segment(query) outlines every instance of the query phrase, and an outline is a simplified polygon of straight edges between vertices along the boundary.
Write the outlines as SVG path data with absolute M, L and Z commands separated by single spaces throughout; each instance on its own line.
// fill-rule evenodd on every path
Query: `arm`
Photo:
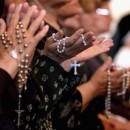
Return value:
M 82 98 L 82 110 L 84 110 L 92 100 L 93 99 L 96 97 L 100 96 L 104 96 L 106 94 L 107 90 L 107 86 L 108 76 L 107 71 L 106 71 L 111 64 L 112 61 L 111 58 L 108 58 L 102 66 L 98 68 L 92 76 L 90 80 L 87 82 L 78 86 L 77 89 L 81 94 Z M 123 70 L 119 70 L 115 71 L 112 71 L 111 74 L 111 81 L 112 87 L 111 91 L 113 95 L 114 94 L 120 91 L 121 90 L 121 86 L 122 80 L 120 77 L 122 75 L 123 71 Z
M 1 97 L 4 91 L 8 89 L 10 88 L 8 87 L 10 87 L 13 89 L 13 88 L 14 87 L 14 83 L 10 75 L 4 70 L 0 68 L 0 97 Z M 10 95 L 14 96 L 16 95 L 13 95 L 13 90 L 11 91 L 12 94 Z M 13 87 L 12 87 L 10 86 L 13 86 Z M 16 90 L 15 89 L 15 91 L 16 91 Z

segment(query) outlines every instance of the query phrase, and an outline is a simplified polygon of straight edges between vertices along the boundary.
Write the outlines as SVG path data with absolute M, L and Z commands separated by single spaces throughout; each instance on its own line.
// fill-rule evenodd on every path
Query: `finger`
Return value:
M 111 39 L 106 39 L 108 40 L 104 40 L 103 43 L 104 44 L 107 46 L 108 46 L 112 47 L 113 45 L 113 40 Z
M 105 38 L 103 35 L 102 37 L 98 37 L 97 40 L 100 42 L 106 39 Z
M 22 9 L 20 15 L 20 19 L 22 19 L 27 12 L 29 7 L 29 5 L 26 1 L 25 3 L 23 3 Z
M 104 41 L 105 39 L 105 37 L 100 37 L 96 39 L 93 43 L 93 45 L 96 44 L 98 44 Z
M 99 44 L 105 49 L 100 51 L 102 52 L 100 53 L 108 52 L 113 45 L 114 45 L 112 40 L 108 39 L 110 40 L 104 41 L 103 40 L 102 44 Z
M 39 30 L 42 30 L 45 24 L 45 22 L 43 20 L 40 25 Z
M 111 73 L 113 74 L 110 76 L 114 77 L 119 78 L 123 75 L 123 72 L 125 72 L 125 69 L 120 69 L 122 70 L 117 70 Z
M 6 31 L 6 25 L 4 20 L 2 19 L 0 19 L 0 35 Z
M 20 18 L 20 15 L 19 15 L 22 8 L 22 4 L 18 4 L 16 7 L 16 8 L 11 18 L 10 27 L 9 25 L 9 30 L 12 31 L 16 26 Z
M 16 6 L 15 4 L 11 4 L 9 7 L 8 12 L 6 19 L 6 24 L 8 28 L 13 14 L 15 10 Z
M 25 29 L 27 29 L 32 17 L 33 13 L 37 8 L 37 6 L 33 5 L 35 6 L 29 7 L 27 12 L 24 16 L 22 20 L 22 22 L 24 26 Z
M 78 47 L 78 50 L 80 50 L 81 47 L 81 50 L 85 49 L 91 46 L 92 42 L 95 40 L 96 37 L 95 37 L 93 32 L 88 32 L 84 34 L 84 40 L 86 45 L 84 45 L 84 43 L 83 43 L 83 39 L 80 37 L 80 39 L 77 41 L 78 43 L 77 43 L 79 46 L 76 46 L 76 48 Z M 80 44 L 79 44 L 80 43 Z
M 84 35 L 84 41 L 86 45 L 84 45 L 82 37 L 80 35 L 80 39 L 78 39 L 78 40 L 73 46 L 68 48 L 67 51 L 68 49 L 68 53 L 69 51 L 73 52 L 73 55 L 75 55 L 79 53 L 83 50 L 84 50 L 89 47 L 90 47 L 92 43 L 95 39 L 94 33 L 93 32 L 89 32 L 85 34 Z
M 64 35 L 62 30 L 60 30 L 54 35 L 55 39 L 60 40 L 63 36 Z M 52 36 L 48 38 L 46 42 L 46 44 L 51 44 L 55 42 Z
M 108 57 L 104 63 L 100 68 L 100 70 L 105 71 L 103 70 L 107 70 L 109 66 L 110 66 L 112 62 L 112 58 L 110 57 Z
M 39 15 L 39 13 L 40 13 L 38 9 L 36 9 L 33 14 L 31 19 L 32 21 L 36 19 Z
M 28 32 L 32 35 L 34 35 L 39 28 L 41 24 L 46 13 L 46 11 L 44 10 L 42 10 L 37 18 L 33 21 L 28 30 Z
M 95 37 L 93 32 L 90 32 L 90 34 L 88 34 L 89 32 L 86 34 L 85 35 L 85 41 L 87 42 L 87 46 L 91 46 L 92 44 L 96 39 L 96 37 Z M 87 34 L 88 35 L 90 36 L 88 38 Z
M 34 10 L 34 11 L 30 21 L 30 26 L 36 18 L 40 15 L 40 13 L 38 9 Z M 42 28 L 44 26 L 44 24 L 42 24 L 43 23 L 45 22 L 41 22 L 41 24 L 40 26 L 39 29 L 40 27 Z M 41 27 L 41 25 L 43 25 L 42 27 Z
M 35 45 L 36 43 L 35 47 L 39 41 L 43 39 L 41 38 L 44 38 L 46 35 L 49 29 L 49 26 L 47 25 L 45 26 L 44 26 L 42 30 L 36 34 L 34 38 L 36 42 Z
M 76 43 L 79 39 L 81 36 L 82 33 L 83 35 L 84 29 L 79 29 L 79 30 L 75 32 L 72 36 L 67 38 L 66 41 L 66 47 L 70 47 L 71 46 L 75 44 L 73 43 Z

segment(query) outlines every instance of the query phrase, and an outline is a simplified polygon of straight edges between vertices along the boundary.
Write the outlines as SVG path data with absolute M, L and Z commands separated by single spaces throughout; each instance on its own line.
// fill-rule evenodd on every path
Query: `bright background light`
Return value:
M 112 12 L 113 18 L 112 29 L 112 33 L 114 31 L 118 22 L 121 18 L 123 16 L 129 13 L 130 13 L 130 0 L 111 0 L 110 5 Z

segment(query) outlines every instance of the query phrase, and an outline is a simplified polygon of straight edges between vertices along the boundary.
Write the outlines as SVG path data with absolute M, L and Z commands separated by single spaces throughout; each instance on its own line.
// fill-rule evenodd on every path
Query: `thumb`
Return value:
M 0 18 L 0 35 L 5 32 L 6 28 L 6 25 L 4 20 Z
M 112 62 L 112 58 L 110 57 L 109 56 L 100 68 L 100 70 L 107 70 L 109 66 L 110 66 Z

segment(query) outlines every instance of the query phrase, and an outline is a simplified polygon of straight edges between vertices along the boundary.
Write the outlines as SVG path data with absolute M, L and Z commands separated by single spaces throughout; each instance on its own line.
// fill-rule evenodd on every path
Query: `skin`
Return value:
M 67 55 L 62 56 L 61 58 L 59 57 L 57 59 L 55 60 L 59 63 L 63 62 L 61 61 L 60 60 L 62 57 L 64 61 L 65 60 L 71 57 L 68 56 L 72 54 L 73 54 L 72 56 L 80 52 L 85 48 L 83 47 L 82 46 L 80 50 L 78 50 L 77 47 L 80 46 L 81 42 L 80 36 L 82 32 L 83 34 L 83 29 L 80 30 L 71 37 L 67 39 L 68 47 L 72 46 L 71 48 L 68 48 L 68 52 L 72 52 L 71 51 L 72 50 L 74 50 L 72 53 L 67 54 L 67 51 L 66 54 Z M 11 25 L 12 23 L 12 28 L 9 27 L 9 31 L 8 32 L 10 36 L 12 34 L 12 30 L 11 29 L 16 25 L 13 25 L 13 22 L 10 22 L 11 17 L 14 17 L 12 16 L 13 12 L 13 11 L 15 7 L 11 7 L 10 11 L 7 18 L 8 27 L 10 23 Z M 88 44 L 89 44 L 93 43 L 91 42 L 96 38 L 94 37 L 92 32 L 89 32 L 91 33 L 85 35 L 85 38 L 88 39 Z M 25 8 L 29 7 L 27 5 L 25 6 L 24 4 L 23 10 L 24 12 L 21 13 L 22 16 L 19 17 L 23 17 L 24 20 L 29 21 L 27 20 L 26 20 L 27 18 L 28 16 L 26 15 L 24 16 L 25 13 L 27 14 L 27 8 L 25 12 L 25 9 Z M 50 54 L 50 52 L 47 52 L 45 48 L 43 55 L 44 54 L 52 58 L 53 59 L 55 59 L 56 56 L 59 55 L 59 54 L 54 55 L 55 53 L 54 54 Z M 47 42 L 49 46 L 49 48 L 51 47 L 50 44 L 51 46 L 50 42 L 51 42 L 54 43 L 53 45 L 52 43 L 53 47 L 52 45 L 53 48 L 51 49 L 55 50 L 55 49 L 57 45 L 58 44 L 55 44 L 54 41 L 50 40 L 47 40 Z M 28 14 L 30 18 L 31 20 L 34 14 L 34 12 L 37 11 L 35 6 L 32 7 L 35 8 L 35 11 L 31 11 L 33 12 L 29 13 Z M 27 28 L 27 26 L 29 22 L 24 24 L 25 28 Z M 73 46 L 73 42 L 75 42 L 75 45 L 76 46 Z M 61 35 L 60 34 L 61 38 L 63 36 L 63 32 L 61 37 Z M 31 30 L 30 33 L 32 30 L 31 28 Z M 74 41 L 78 41 L 76 42 Z M 75 48 L 76 48 L 76 50 L 75 50 Z M 22 8 L 21 9 L 22 11 Z
M 90 32 L 84 33 L 84 29 L 80 29 L 67 39 L 66 43 L 66 47 L 65 54 L 63 54 L 59 55 L 56 51 L 56 49 L 57 43 L 53 41 L 52 37 L 51 37 L 46 41 L 45 45 L 45 49 L 42 53 L 53 59 L 60 64 L 61 64 L 66 60 L 68 60 L 66 63 L 74 61 L 71 59 L 69 60 L 68 59 L 76 55 L 78 62 L 82 62 L 89 58 L 90 58 L 103 52 L 109 50 L 109 48 L 113 45 L 113 41 L 104 41 L 103 39 L 99 39 L 92 47 L 92 43 L 95 39 L 94 33 Z M 44 37 L 48 30 L 48 26 L 43 25 L 41 29 L 36 34 L 37 28 L 38 30 L 41 25 L 41 23 L 43 20 L 45 14 L 44 10 L 38 13 L 35 13 L 40 15 L 33 16 L 34 12 L 37 12 L 36 6 L 28 7 L 30 9 L 25 10 L 21 13 L 21 17 L 19 14 L 21 12 L 22 8 L 21 6 L 17 6 L 12 14 L 10 11 L 10 15 L 6 15 L 9 17 L 7 21 L 8 21 L 8 25 L 7 30 L 4 21 L 0 25 L 1 34 L 6 30 L 9 35 L 10 39 L 14 42 L 14 46 L 17 49 L 14 36 L 15 35 L 14 31 L 17 24 L 20 18 L 21 18 L 24 26 L 27 30 L 26 35 L 27 35 L 26 42 L 30 44 L 27 51 L 30 55 L 30 63 L 34 52 L 36 46 L 40 40 Z M 106 88 L 105 90 L 103 86 L 105 82 L 101 82 L 101 79 L 96 80 L 98 74 L 101 73 L 101 69 L 103 73 L 106 73 L 106 68 L 111 64 L 111 60 L 109 59 L 104 64 L 97 73 L 97 76 L 93 77 L 91 81 L 81 85 L 77 87 L 77 89 L 81 94 L 83 98 L 82 107 L 82 111 L 86 107 L 93 98 L 101 94 L 107 93 L 106 92 Z M 10 56 L 7 51 L 3 48 L 1 48 L 2 50 L 0 55 L 0 59 L 3 61 L 0 63 L 0 67 L 4 69 L 10 74 L 13 79 L 17 73 L 17 61 L 11 57 Z M 82 44 L 81 34 L 84 34 L 85 39 L 88 44 L 89 45 L 85 48 Z M 63 32 L 59 32 L 54 36 L 58 39 L 62 38 L 63 36 Z M 96 95 L 94 94 L 97 92 L 97 89 L 101 89 L 102 91 Z M 10 62 L 10 67 L 4 65 L 11 61 Z M 88 52 L 88 56 L 86 59 L 83 54 L 87 54 Z M 30 20 L 31 21 L 31 25 L 29 25 Z M 95 88 L 98 86 L 99 87 L 100 86 L 100 88 Z M 89 91 L 86 92 L 86 89 Z M 94 54 L 93 56 L 93 52 L 95 52 Z M 106 42 L 106 44 L 103 43 Z M 36 28 L 33 27 L 35 26 Z M 81 47 L 80 49 L 78 48 Z M 90 91 L 88 88 L 89 87 Z
M 92 43 L 95 39 L 95 37 L 93 33 L 92 32 L 88 32 L 84 34 L 85 39 L 88 44 L 89 45 L 85 48 L 82 44 L 81 34 L 85 33 L 83 29 L 79 29 L 81 30 L 76 31 L 73 35 L 68 38 L 67 37 L 65 53 L 59 55 L 56 50 L 57 43 L 55 42 L 54 41 L 52 37 L 48 38 L 48 39 L 45 44 L 45 48 L 43 52 L 43 54 L 53 59 L 60 64 L 68 71 L 71 69 L 70 66 L 66 69 L 66 65 L 72 63 L 73 63 L 73 58 L 71 58 L 76 55 L 76 58 L 78 62 L 82 62 L 105 51 L 105 52 L 110 49 L 111 46 L 113 46 L 113 42 L 108 40 L 104 41 L 104 38 L 96 40 L 96 42 L 92 44 Z M 99 70 L 97 73 L 90 82 L 86 82 L 86 84 L 82 84 L 82 86 L 78 86 L 77 89 L 81 94 L 83 98 L 82 106 L 83 110 L 88 105 L 92 98 L 96 97 L 99 95 L 95 95 L 92 97 L 90 96 L 94 94 L 99 88 L 101 84 L 105 84 L 103 83 L 102 83 L 101 79 L 95 80 L 100 72 Z M 63 36 L 63 31 L 56 33 L 55 38 L 57 39 L 61 39 Z M 104 94 L 106 91 L 107 90 L 102 87 L 102 91 L 100 93 Z M 106 66 L 106 68 L 111 64 L 110 60 L 109 60 Z M 87 89 L 90 93 L 85 93 L 85 90 Z M 103 72 L 106 73 L 106 69 L 103 69 Z M 89 86 L 89 91 L 87 87 Z M 25 26 L 27 26 L 26 24 L 25 22 Z M 87 57 L 85 56 L 88 55 Z M 80 46 L 80 50 L 79 48 Z M 89 46 L 89 50 L 88 48 Z M 71 55 L 72 57 L 70 57 Z M 64 66 L 63 64 L 64 62 Z M 105 43 L 107 44 L 104 44 Z M 85 49 L 87 50 L 84 50 Z M 94 52 L 96 53 L 93 53 Z M 70 58 L 72 59 L 69 59 Z
M 7 50 L 4 48 L 2 43 L 0 44 L 1 46 L 1 50 L 0 57 L 1 61 L 0 63 L 0 67 L 8 72 L 11 76 L 13 79 L 16 76 L 18 69 L 17 67 L 19 63 L 18 64 L 19 60 L 18 61 L 14 59 L 10 56 L 8 52 L 12 50 L 12 48 L 16 50 L 18 52 L 17 48 L 18 49 L 20 45 L 16 44 L 15 33 L 15 28 L 20 18 L 20 16 L 22 9 L 23 4 L 18 4 L 20 5 L 16 6 L 13 4 L 11 4 L 9 11 L 9 13 L 12 8 L 15 8 L 14 13 L 11 15 L 9 27 L 7 29 L 5 23 L 1 18 L 0 27 L 1 29 L 0 34 L 1 34 L 6 31 L 7 31 L 8 36 L 13 43 L 13 47 L 11 47 Z M 33 14 L 34 10 L 35 12 L 36 7 L 32 6 L 33 7 L 29 7 L 28 10 L 24 16 L 21 20 L 23 24 L 24 28 L 26 31 L 26 35 L 25 42 L 30 44 L 27 45 L 29 46 L 26 50 L 26 51 L 29 55 L 29 60 L 31 63 L 33 53 L 34 53 L 35 48 L 38 43 L 46 34 L 48 30 L 48 26 L 43 26 L 36 34 L 36 32 L 41 24 L 45 15 L 45 10 L 43 10 L 39 12 L 39 16 L 29 25 L 29 23 Z M 10 63 L 9 67 L 8 64 L 8 63 Z M 34 28 L 35 25 L 35 30 Z M 7 15 L 9 16 L 9 14 Z M 28 29 L 27 27 L 28 25 Z
M 104 126 L 104 129 L 107 130 L 129 130 L 130 126 L 130 121 L 122 121 L 118 119 L 116 115 L 112 114 L 111 113 L 110 120 L 106 118 L 103 114 L 99 114 L 98 116 L 99 118 L 102 122 Z
M 77 87 L 77 91 L 78 89 L 82 94 L 82 111 L 88 106 L 92 99 L 93 99 L 99 96 L 104 95 L 106 94 L 107 90 L 106 91 L 107 79 L 107 70 L 110 65 L 111 65 L 112 61 L 112 60 L 109 56 L 102 66 L 97 69 L 95 73 L 94 73 L 89 81 L 84 83 Z M 124 70 L 120 70 L 120 71 L 111 72 L 111 77 L 112 81 L 111 79 L 112 87 L 114 84 L 114 86 L 111 91 L 112 91 L 112 95 L 113 94 L 117 92 L 120 92 L 121 91 L 121 87 L 122 79 L 118 77 L 120 77 L 122 75 L 123 71 Z M 105 80 L 102 80 L 103 79 Z
M 80 92 L 82 96 L 82 111 L 86 108 L 91 101 L 92 100 L 96 97 L 107 94 L 106 93 L 107 77 L 107 68 L 111 65 L 112 61 L 111 58 L 108 58 L 103 65 L 104 66 L 99 67 L 99 69 L 95 72 L 90 80 L 90 81 L 84 83 L 77 87 L 77 90 L 80 91 Z M 102 17 L 94 13 L 87 13 L 83 12 L 70 17 L 70 16 L 68 13 L 64 19 L 63 20 L 64 15 L 64 11 L 67 10 L 66 6 L 65 6 L 61 8 L 65 10 L 57 15 L 61 16 L 60 17 L 60 21 L 64 28 L 71 29 L 71 31 L 74 30 L 71 33 L 71 34 L 80 27 L 84 28 L 84 31 L 87 32 L 90 30 L 92 30 L 93 31 L 96 36 L 98 31 L 97 30 L 96 26 L 100 26 L 94 22 L 97 20 L 98 17 L 99 19 Z M 95 38 L 97 39 L 93 42 L 93 46 L 76 55 L 76 60 L 79 62 L 77 63 L 81 63 L 86 60 L 92 58 L 95 54 L 95 56 L 103 53 L 109 51 L 112 46 L 113 46 L 113 42 L 111 39 L 107 39 L 107 40 L 103 37 L 99 38 Z M 118 78 L 122 75 L 123 71 L 124 70 L 116 71 L 116 70 L 111 72 L 112 80 L 112 93 L 116 93 L 116 92 L 120 91 L 122 79 Z M 108 25 L 107 23 L 104 28 L 105 28 L 105 29 L 100 30 L 100 32 L 105 31 L 106 31 L 106 28 L 106 26 L 108 30 Z M 69 64 L 73 63 L 74 59 L 73 57 L 71 60 L 68 60 L 68 64 Z M 74 9 L 71 2 L 70 6 L 73 11 Z M 95 8 L 92 3 L 90 3 L 92 8 Z M 75 24 L 73 24 L 75 20 L 76 20 Z M 81 21 L 78 19 L 82 18 Z M 68 2 L 68 6 L 69 8 L 69 4 Z M 111 21 L 109 19 L 109 21 L 108 23 Z M 68 70 L 70 69 L 68 66 Z M 102 21 L 102 20 L 103 19 L 99 20 Z M 107 17 L 106 20 L 107 22 Z M 109 44 L 109 48 L 108 46 Z M 71 12 L 70 13 L 71 15 Z M 81 23 L 82 22 L 84 23 Z M 102 80 L 103 79 L 105 80 Z
M 18 1 L 14 0 L 5 0 L 4 6 L 3 17 L 5 17 L 8 12 L 8 9 L 11 3 L 19 4 L 27 1 L 25 0 L 16 0 Z
M 68 71 L 72 68 L 71 67 L 66 65 L 69 63 L 72 63 L 73 61 L 73 56 L 76 56 L 77 61 L 80 63 L 99 54 L 100 53 L 105 52 L 109 50 L 109 48 L 113 46 L 113 42 L 111 40 L 106 42 L 108 44 L 104 44 L 103 45 L 104 41 L 97 41 L 99 46 L 93 44 L 94 43 L 91 43 L 95 41 L 95 37 L 93 33 L 89 31 L 84 34 L 85 39 L 88 44 L 89 45 L 85 48 L 84 46 L 81 46 L 82 44 L 81 34 L 85 32 L 84 31 L 80 31 L 82 32 L 76 30 L 76 33 L 71 34 L 69 38 L 68 37 L 66 41 L 66 46 L 70 47 L 68 48 L 66 48 L 65 53 L 61 54 L 60 53 L 61 57 L 58 58 L 59 55 L 55 54 L 56 55 L 52 58 L 56 61 L 58 60 L 56 59 L 60 59 L 63 60 L 64 59 L 65 62 L 61 61 L 58 63 L 61 63 L 62 67 L 64 67 L 64 69 Z M 75 7 L 70 5 L 76 5 L 74 4 L 78 5 L 79 10 L 83 10 L 80 7 L 80 6 L 77 0 L 72 0 L 63 6 L 60 7 L 62 8 L 57 8 L 56 11 L 58 11 L 62 10 L 63 7 L 63 10 L 69 7 L 71 7 L 73 9 L 72 7 Z M 56 46 L 57 43 L 55 43 L 50 46 L 51 48 L 49 49 L 55 48 L 52 46 Z M 71 15 L 72 14 L 74 13 L 74 14 L 78 12 L 79 13 L 81 13 L 81 11 L 79 11 L 75 12 L 75 13 L 70 10 Z M 58 36 L 58 38 L 56 34 L 56 39 L 60 39 L 63 35 L 62 33 L 62 36 Z M 88 49 L 88 47 L 89 47 L 92 46 L 89 50 L 85 50 L 83 49 Z M 47 54 L 48 55 L 45 50 L 43 53 L 43 54 Z M 66 59 L 63 58 L 63 54 L 65 57 L 66 55 Z M 69 42 L 70 44 L 70 46 L 67 45 Z M 49 55 L 52 55 L 48 57 L 50 57 L 53 55 L 51 54 Z M 44 1 L 41 3 L 44 4 Z M 45 43 L 48 44 L 48 41 Z M 56 52 L 54 51 L 52 52 L 54 52 L 53 54 Z M 75 44 L 73 43 L 74 41 L 75 43 Z M 46 44 L 45 47 L 46 49 Z M 95 53 L 92 52 L 94 51 Z M 68 59 L 71 58 L 72 58 L 72 59 Z M 39 2 L 41 2 L 40 0 Z M 91 45 L 95 45 L 93 46 Z M 71 55 L 72 57 L 70 57 Z M 59 2 L 60 4 L 60 1 Z M 51 37 L 50 38 L 51 40 Z M 76 41 L 78 42 L 75 42 Z M 104 46 L 105 45 L 107 46 Z M 68 61 L 65 61 L 66 60 Z
M 93 33 L 91 32 L 87 32 L 89 33 L 84 34 L 86 41 L 87 39 L 88 46 L 84 47 L 82 44 L 80 36 L 84 31 L 85 30 L 81 29 L 77 31 L 71 36 L 66 39 L 66 47 L 65 52 L 59 55 L 59 53 L 55 50 L 57 49 L 55 49 L 58 43 L 56 42 L 51 44 L 49 43 L 54 41 L 51 36 L 46 42 L 45 45 L 45 50 L 43 52 L 44 55 L 48 55 L 50 58 L 53 54 L 53 59 L 59 63 L 60 64 L 66 60 L 70 59 L 71 58 L 77 54 L 88 48 L 91 43 L 95 40 L 95 37 Z M 62 31 L 60 32 L 55 35 L 56 39 L 61 39 L 59 38 L 63 37 L 63 33 Z M 50 50 L 51 51 L 46 51 L 46 50 Z

